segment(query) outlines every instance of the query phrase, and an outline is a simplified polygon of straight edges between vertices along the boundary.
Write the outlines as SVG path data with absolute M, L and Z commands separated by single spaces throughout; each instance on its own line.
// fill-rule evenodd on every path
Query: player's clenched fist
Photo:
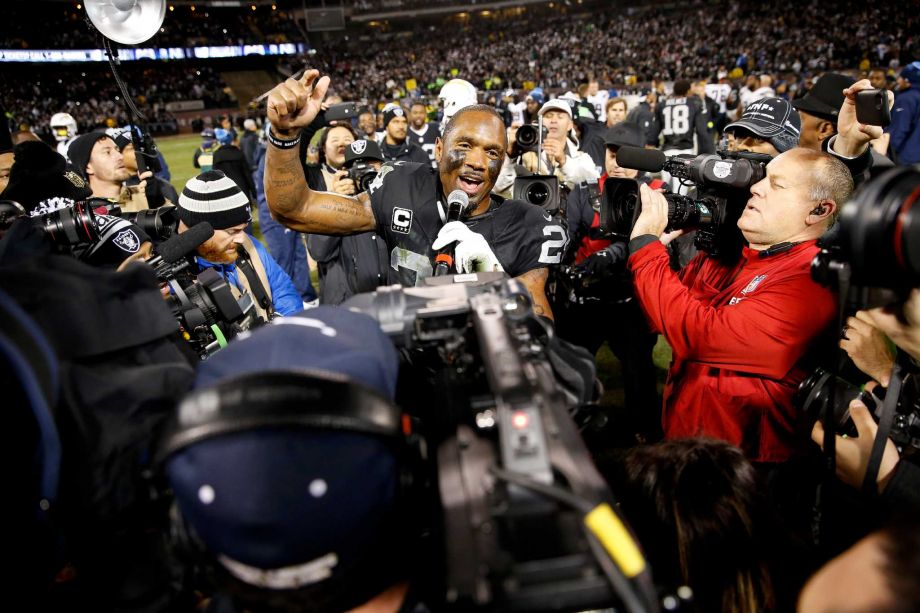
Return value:
M 299 80 L 290 78 L 277 86 L 270 92 L 267 102 L 267 113 L 273 132 L 279 136 L 289 136 L 295 131 L 310 124 L 319 112 L 321 104 L 326 94 L 330 81 L 328 76 L 319 77 L 319 70 L 308 70 Z

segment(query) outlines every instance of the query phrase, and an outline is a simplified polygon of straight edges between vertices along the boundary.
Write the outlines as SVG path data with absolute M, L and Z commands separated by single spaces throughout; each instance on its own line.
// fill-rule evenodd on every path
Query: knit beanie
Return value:
M 398 106 L 396 106 L 384 112 L 383 119 L 383 126 L 385 130 L 387 126 L 395 117 L 405 117 L 405 110 Z
M 96 143 L 106 138 L 114 140 L 111 136 L 102 131 L 95 131 L 77 137 L 69 146 L 67 150 L 67 155 L 75 172 L 85 180 L 88 180 L 86 169 L 91 157 L 91 153 Z
M 44 201 L 54 198 L 64 198 L 79 202 L 90 197 L 92 192 L 85 180 L 72 171 L 67 169 L 65 158 L 42 141 L 24 141 L 13 148 L 15 161 L 10 170 L 9 182 L 5 190 L 0 194 L 0 198 L 18 202 L 27 211 L 32 211 Z
M 216 229 L 224 229 L 243 224 L 248 224 L 251 220 L 249 199 L 234 181 L 220 171 L 212 170 L 200 174 L 187 182 L 179 198 L 178 207 L 178 217 L 186 226 L 191 227 L 199 223 L 208 222 Z

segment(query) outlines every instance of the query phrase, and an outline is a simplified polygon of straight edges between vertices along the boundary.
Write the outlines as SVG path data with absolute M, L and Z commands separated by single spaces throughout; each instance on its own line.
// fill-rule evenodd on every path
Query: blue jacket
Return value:
M 890 146 L 897 153 L 899 163 L 905 165 L 920 163 L 920 87 L 911 84 L 911 87 L 898 93 L 891 114 L 891 123 L 888 129 L 890 136 Z
M 258 240 L 251 236 L 250 237 L 265 269 L 270 285 L 270 290 L 275 311 L 280 314 L 286 316 L 302 310 L 303 306 L 300 296 L 288 274 L 282 269 Z M 235 263 L 229 264 L 215 264 L 199 257 L 195 259 L 201 268 L 213 268 L 239 289 L 243 288 L 237 280 L 238 271 Z

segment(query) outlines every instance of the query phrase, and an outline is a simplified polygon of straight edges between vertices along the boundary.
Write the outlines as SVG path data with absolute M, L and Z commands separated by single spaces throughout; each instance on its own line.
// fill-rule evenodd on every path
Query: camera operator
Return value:
M 124 212 L 134 212 L 162 206 L 166 201 L 158 181 L 151 180 L 154 175 L 149 171 L 139 175 L 140 182 L 135 186 L 127 186 L 126 183 L 133 175 L 126 165 L 124 159 L 113 138 L 104 132 L 98 131 L 79 136 L 70 146 L 68 152 L 70 161 L 76 173 L 88 182 L 94 197 L 105 199 L 120 206 Z
M 383 122 L 385 134 L 384 139 L 380 144 L 382 153 L 386 161 L 404 161 L 427 164 L 431 165 L 431 161 L 427 153 L 414 143 L 408 139 L 408 123 L 405 110 L 399 106 L 395 106 L 384 112 Z
M 198 554 L 189 561 L 206 568 L 220 591 L 208 611 L 289 611 L 391 613 L 429 610 L 419 603 L 434 564 L 422 539 L 423 529 L 430 522 L 423 461 L 400 428 L 400 412 L 393 403 L 399 362 L 394 346 L 372 318 L 348 310 L 323 307 L 263 327 L 221 351 L 200 366 L 189 407 L 196 397 L 213 399 L 202 423 L 211 434 L 243 415 L 246 425 L 215 435 L 183 440 L 182 433 L 195 426 L 182 419 L 166 430 L 164 471 L 176 496 L 176 507 Z M 244 393 L 252 391 L 251 402 L 234 402 L 234 382 L 248 376 Z M 271 385 L 279 376 L 286 384 L 281 388 Z
M 524 152 L 521 163 L 530 173 L 543 174 L 555 174 L 562 183 L 572 188 L 582 182 L 598 180 L 598 174 L 594 162 L 589 154 L 578 150 L 578 146 L 569 139 L 569 135 L 574 127 L 574 123 L 571 104 L 565 100 L 555 99 L 547 102 L 540 108 L 539 115 L 543 117 L 543 125 L 546 130 L 546 135 L 542 142 L 543 150 L 539 156 L 533 151 Z
M 201 174 L 188 181 L 179 198 L 177 209 L 180 222 L 177 230 L 181 234 L 198 223 L 209 222 L 214 229 L 214 235 L 197 248 L 199 268 L 213 268 L 227 280 L 235 294 L 247 293 L 252 296 L 257 314 L 265 321 L 269 321 L 276 315 L 289 315 L 303 309 L 301 299 L 289 276 L 279 266 L 260 242 L 246 234 L 245 229 L 251 221 L 249 199 L 235 183 L 221 172 L 212 170 Z
M 866 473 L 878 427 L 867 406 L 860 399 L 854 399 L 849 406 L 850 414 L 858 433 L 857 437 L 836 436 L 836 463 L 837 475 L 843 482 L 856 488 L 861 487 Z M 915 288 L 900 308 L 876 308 L 858 312 L 856 318 L 868 326 L 891 339 L 897 346 L 915 360 L 920 360 L 920 289 Z M 893 442 L 889 439 L 886 443 L 877 475 L 877 483 L 883 504 L 891 508 L 903 507 L 920 508 L 920 467 L 912 460 L 902 460 Z M 813 426 L 812 439 L 823 447 L 824 435 L 823 424 L 819 421 Z M 876 380 L 886 386 L 888 372 Z M 852 334 L 851 329 L 846 329 L 846 335 Z M 864 369 L 867 374 L 873 374 Z
M 135 148 L 132 139 L 130 128 L 126 128 L 107 130 L 106 132 L 111 136 L 122 155 L 125 166 L 133 174 L 125 181 L 125 185 L 131 187 L 136 186 L 140 183 Z M 178 194 L 173 186 L 168 181 L 157 176 L 146 179 L 149 181 L 153 180 L 157 182 L 160 193 L 162 193 L 165 199 L 164 204 L 175 204 L 178 200 Z
M 548 265 L 560 262 L 568 238 L 563 228 L 544 218 L 542 209 L 516 200 L 500 201 L 489 195 L 505 158 L 507 146 L 504 124 L 492 107 L 477 105 L 463 108 L 451 118 L 434 151 L 439 164 L 437 174 L 430 166 L 401 162 L 385 164 L 367 192 L 350 197 L 314 191 L 305 181 L 296 152 L 300 129 L 312 123 L 318 112 L 330 80 L 311 69 L 299 80 L 289 79 L 272 90 L 267 103 L 271 125 L 265 185 L 269 205 L 277 219 L 289 227 L 305 232 L 344 235 L 375 230 L 385 239 L 390 255 L 391 279 L 411 288 L 433 273 L 434 252 L 455 242 L 456 270 L 463 272 L 502 270 L 518 278 L 530 292 L 537 315 L 552 316 L 544 291 Z M 470 210 L 462 221 L 446 224 L 445 196 L 458 188 L 469 196 Z
M 584 347 L 594 355 L 605 341 L 622 365 L 626 408 L 636 430 L 650 440 L 660 438 L 660 399 L 657 391 L 656 372 L 652 357 L 652 351 L 657 341 L 657 334 L 651 332 L 632 291 L 625 268 L 627 253 L 626 243 L 591 237 L 591 231 L 600 225 L 599 213 L 593 209 L 587 185 L 579 185 L 569 196 L 566 210 L 571 244 L 574 248 L 576 268 L 610 288 L 619 276 L 629 284 L 595 299 L 568 304 L 564 313 L 557 313 L 557 330 L 560 337 Z M 662 182 L 636 170 L 620 167 L 616 160 L 616 153 L 621 146 L 643 147 L 644 137 L 638 125 L 621 122 L 605 132 L 606 172 L 597 183 L 602 194 L 607 177 L 633 178 L 650 185 L 654 190 L 663 187 Z
M 664 196 L 643 185 L 640 189 L 642 209 L 631 234 L 629 267 L 633 271 L 636 294 L 654 330 L 662 332 L 674 351 L 665 393 L 662 421 L 666 439 L 704 434 L 739 445 L 754 462 L 773 463 L 789 460 L 800 448 L 799 418 L 792 404 L 793 392 L 806 375 L 803 363 L 815 339 L 830 325 L 837 308 L 831 292 L 812 281 L 809 265 L 818 251 L 816 243 L 852 191 L 852 180 L 844 164 L 826 154 L 795 148 L 780 155 L 768 164 L 766 177 L 751 187 L 751 196 L 737 224 L 748 244 L 739 261 L 731 266 L 700 252 L 679 274 L 671 270 L 665 245 L 675 233 L 665 234 L 669 206 Z
M 321 289 L 320 300 L 322 304 L 338 305 L 353 294 L 372 291 L 377 287 L 386 284 L 389 258 L 385 242 L 374 231 L 348 236 L 333 236 L 310 234 L 307 241 L 310 254 L 317 263 Z M 331 192 L 351 196 L 365 191 L 369 176 L 360 177 L 357 183 L 353 177 L 352 169 L 363 164 L 365 173 L 378 173 L 384 160 L 376 141 L 359 139 L 348 143 L 341 163 L 339 154 L 327 148 L 325 152 L 327 162 L 330 166 L 338 164 L 340 169 L 345 171 L 345 177 L 333 180 Z M 308 175 L 308 185 L 319 191 L 326 191 L 325 184 L 318 181 L 311 182 Z M 326 131 L 338 131 L 348 126 L 336 126 Z

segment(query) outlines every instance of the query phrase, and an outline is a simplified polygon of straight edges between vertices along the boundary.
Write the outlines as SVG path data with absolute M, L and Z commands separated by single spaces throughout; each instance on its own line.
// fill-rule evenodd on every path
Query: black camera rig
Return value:
M 458 611 L 476 607 L 499 611 L 585 610 L 619 604 L 629 611 L 659 610 L 650 573 L 632 536 L 612 508 L 612 494 L 596 469 L 572 419 L 548 357 L 547 341 L 549 333 L 533 312 L 528 292 L 516 280 L 492 280 L 498 273 L 480 275 L 470 283 L 457 283 L 455 277 L 431 278 L 429 287 L 409 288 L 393 286 L 352 297 L 342 306 L 371 315 L 404 353 L 412 376 L 406 378 L 413 390 L 399 404 L 419 417 L 430 446 L 437 448 L 436 471 L 443 517 L 446 563 L 444 588 L 448 603 Z M 425 378 L 432 388 L 416 389 Z
M 617 150 L 617 162 L 621 167 L 655 172 L 664 170 L 682 181 L 695 186 L 695 196 L 686 196 L 669 193 L 665 194 L 668 204 L 668 230 L 696 229 L 695 246 L 712 256 L 730 259 L 739 256 L 743 238 L 736 224 L 750 195 L 751 186 L 766 176 L 766 167 L 769 157 L 760 154 L 721 151 L 717 154 L 665 156 L 661 152 L 625 146 Z M 601 202 L 599 235 L 612 240 L 628 240 L 641 208 L 639 204 L 639 184 L 635 179 L 608 178 L 604 185 L 604 198 Z

